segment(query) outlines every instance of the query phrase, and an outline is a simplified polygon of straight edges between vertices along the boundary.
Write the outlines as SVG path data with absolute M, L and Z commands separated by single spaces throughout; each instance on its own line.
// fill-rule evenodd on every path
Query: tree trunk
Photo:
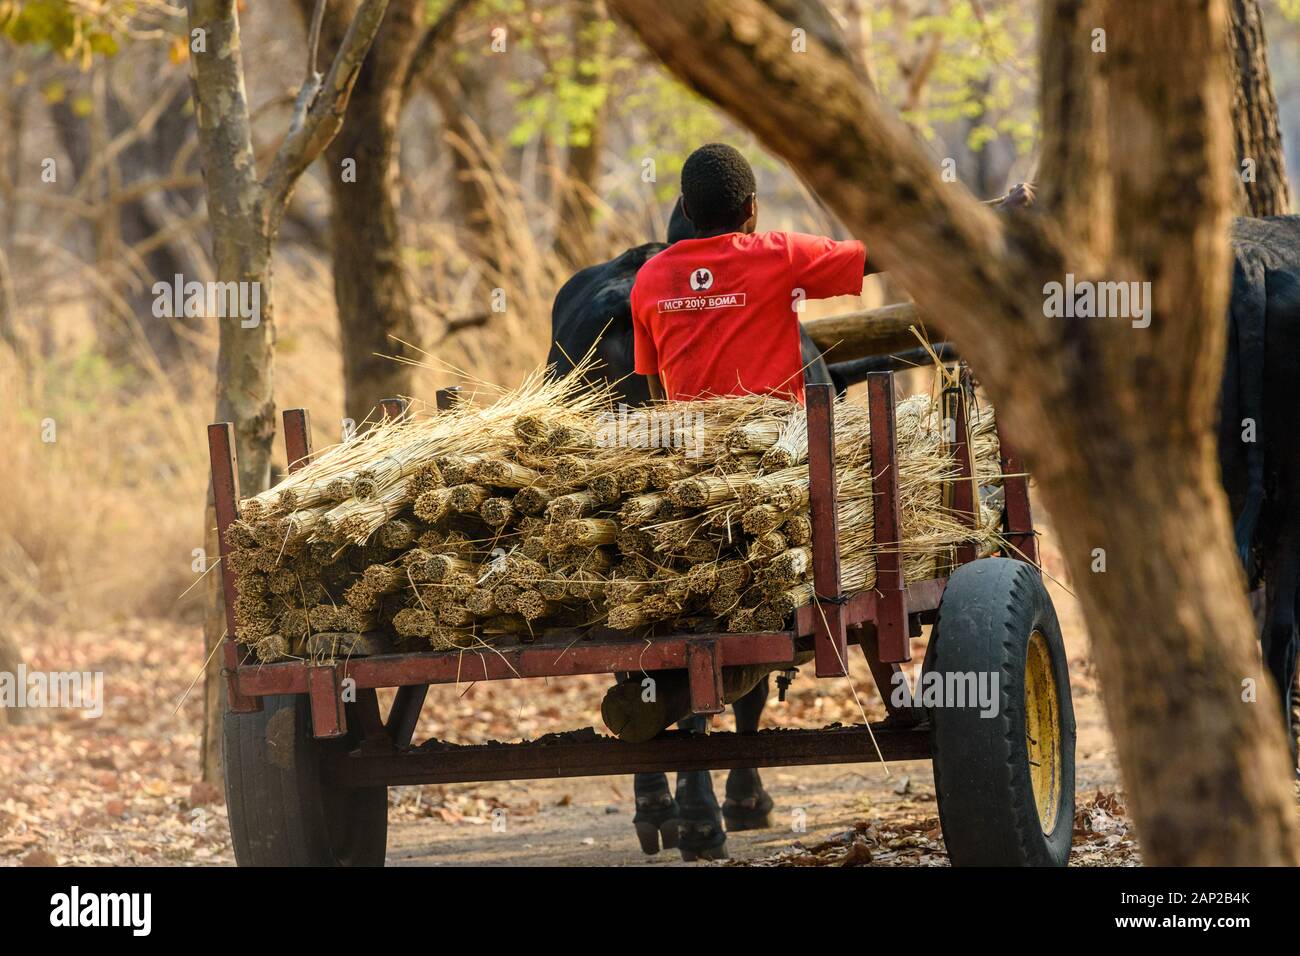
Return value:
M 16 681 L 19 667 L 23 664 L 23 658 L 21 652 L 16 643 L 7 633 L 0 632 L 0 674 L 6 674 L 13 675 L 12 679 Z M 0 731 L 7 725 L 18 725 L 26 722 L 27 713 L 23 710 L 18 708 L 11 709 L 4 707 L 0 707 Z
M 213 255 L 218 281 L 252 283 L 259 293 L 261 315 L 255 325 L 235 317 L 220 319 L 216 383 L 216 420 L 234 423 L 240 486 L 245 497 L 266 489 L 270 472 L 271 445 L 275 434 L 273 383 L 274 328 L 271 287 L 271 257 L 265 198 L 257 178 L 245 90 L 238 22 L 229 0 L 191 0 L 190 24 L 205 29 L 207 53 L 193 54 L 193 87 L 201 155 L 206 178 L 209 218 L 213 236 Z
M 13 50 L 10 64 L 0 77 L 4 91 L 0 95 L 0 128 L 3 132 L 3 148 L 0 152 L 0 160 L 4 165 L 4 176 L 0 178 L 0 341 L 7 345 L 22 363 L 31 358 L 26 334 L 19 326 L 13 273 L 16 260 L 16 239 L 18 228 L 18 204 L 14 191 L 22 173 L 26 105 L 28 86 L 12 82 L 10 78 L 26 64 L 27 56 L 25 52 Z
M 603 99 L 591 122 L 583 128 L 569 130 L 568 146 L 557 240 L 557 247 L 567 262 L 575 268 L 591 264 L 595 259 L 592 234 L 604 133 L 605 107 Z M 608 15 L 601 0 L 578 0 L 573 6 L 572 44 L 573 62 L 571 81 L 589 93 L 603 85 L 608 43 L 603 27 Z
M 1185 4 L 1049 0 L 1044 21 L 1044 155 L 1077 180 L 1056 184 L 1055 216 L 1023 215 L 1001 220 L 962 189 L 939 181 L 932 161 L 847 64 L 813 43 L 802 57 L 789 56 L 789 24 L 750 0 L 665 0 L 651 9 L 633 0 L 612 0 L 617 11 L 673 71 L 752 129 L 771 150 L 787 159 L 946 330 L 981 375 L 1011 433 L 1030 458 L 1090 625 L 1101 682 L 1146 859 L 1152 864 L 1294 864 L 1300 858 L 1286 749 L 1267 679 L 1258 679 L 1258 703 L 1242 703 L 1242 680 L 1262 674 L 1212 449 L 1229 267 L 1228 228 L 1230 197 L 1225 7 L 1222 0 Z M 1044 306 L 1049 282 L 1066 282 L 1067 272 L 1098 281 L 1151 281 L 1147 317 L 1062 319 Z M 1062 46 L 1098 22 L 1107 35 L 1105 87 L 1094 69 L 1062 70 Z M 1115 198 L 1097 210 L 1080 201 L 1083 194 Z M 1108 558 L 1106 573 L 1092 572 L 1097 549 Z M 1060 208 L 1087 214 L 1082 224 Z
M 1232 111 L 1240 183 L 1244 188 L 1242 199 L 1244 214 L 1254 217 L 1289 214 L 1290 210 L 1290 194 L 1280 130 L 1279 114 L 1268 65 L 1266 40 L 1258 0 L 1230 0 L 1230 41 L 1233 58 L 1231 74 L 1233 78 Z
M 404 104 L 414 79 L 442 85 L 434 69 L 440 53 L 469 4 L 464 0 L 454 0 L 433 24 L 425 24 L 423 0 L 401 0 L 390 4 L 371 52 L 361 67 L 342 128 L 326 152 L 328 181 L 332 200 L 330 227 L 334 281 L 344 367 L 345 414 L 358 422 L 368 417 L 381 399 L 412 393 L 412 368 L 399 359 L 418 361 L 422 335 L 413 310 L 415 290 L 403 260 L 399 221 L 398 129 Z M 345 41 L 356 3 L 328 8 L 322 21 L 321 42 L 324 55 L 332 58 Z M 305 22 L 310 23 L 317 0 L 300 0 L 299 8 Z
M 391 4 L 375 45 L 360 72 L 342 129 L 326 151 L 328 180 L 332 199 L 331 230 L 334 281 L 343 356 L 346 415 L 359 422 L 369 416 L 380 400 L 412 393 L 412 367 L 396 359 L 418 360 L 421 338 L 412 310 L 414 295 L 411 280 L 404 263 L 398 217 L 398 161 L 397 138 L 406 74 L 421 37 L 419 19 L 423 3 L 408 0 Z M 344 175 L 344 162 L 355 163 L 355 176 Z
M 257 181 L 244 83 L 238 20 L 229 0 L 190 0 L 190 27 L 204 29 L 207 51 L 229 51 L 229 56 L 192 55 L 194 105 L 207 190 L 207 200 L 217 281 L 253 281 L 261 291 L 262 314 L 256 327 L 244 329 L 238 319 L 220 319 L 216 382 L 215 421 L 233 423 L 241 494 L 253 495 L 268 487 L 270 472 L 271 443 L 275 433 L 273 386 L 274 327 L 272 323 L 270 285 L 270 242 L 264 231 L 263 193 Z M 201 746 L 202 778 L 211 782 L 221 777 L 220 746 L 225 695 L 222 658 L 216 645 L 225 637 L 226 621 L 223 590 L 217 581 L 208 585 L 204 629 L 205 661 L 205 719 Z M 217 554 L 213 489 L 209 486 L 205 511 L 205 551 L 213 561 Z
M 369 415 L 381 399 L 412 393 L 412 367 L 394 359 L 418 360 L 421 339 L 412 311 L 413 294 L 410 279 L 404 266 L 394 194 L 397 188 L 395 122 L 375 111 L 364 96 L 355 98 L 342 134 L 328 152 L 332 205 L 330 225 L 335 290 L 343 361 L 345 414 L 359 423 Z M 344 182 L 339 178 L 340 162 L 353 158 L 358 166 L 356 182 Z
M 414 70 L 422 73 L 431 84 L 440 82 L 432 67 L 440 46 L 445 45 L 466 4 L 453 4 L 434 25 L 424 24 L 424 0 L 401 0 L 391 3 L 373 47 L 358 76 L 342 129 L 326 151 L 327 175 L 331 196 L 331 239 L 335 293 L 343 358 L 346 415 L 359 422 L 368 417 L 381 399 L 412 393 L 412 367 L 399 359 L 418 361 L 421 335 L 413 310 L 415 290 L 403 260 L 399 221 L 398 128 Z M 343 42 L 356 3 L 328 9 L 322 24 L 322 52 L 331 58 Z M 306 23 L 311 20 L 316 0 L 300 0 L 299 9 Z
M 387 0 L 363 0 L 325 77 L 314 79 L 314 95 L 296 104 L 294 119 L 263 181 L 258 179 L 252 143 L 235 0 L 189 0 L 189 35 L 202 37 L 203 50 L 191 50 L 192 88 L 217 282 L 239 284 L 257 297 L 258 309 L 254 317 L 220 317 L 216 379 L 216 421 L 233 423 L 241 494 L 248 496 L 266 489 L 270 475 L 271 444 L 276 431 L 273 389 L 274 338 L 271 249 L 280 221 L 298 178 L 338 132 L 351 90 L 386 9 Z M 209 653 L 205 682 L 205 724 L 202 752 L 204 779 L 214 779 L 221 771 L 211 762 L 219 753 L 222 690 L 220 654 Z M 205 616 L 205 646 L 210 652 L 225 629 L 220 587 L 209 587 Z M 205 513 L 205 540 L 210 562 L 216 556 L 211 486 Z
M 1159 865 L 1294 864 L 1294 812 L 1284 752 L 1279 754 L 1274 703 L 1269 702 L 1269 679 L 1260 662 L 1239 567 L 1223 545 L 1231 536 L 1213 443 L 1187 434 L 1161 443 L 1155 435 L 1132 436 L 1133 398 L 1108 391 L 1091 395 L 1087 406 L 1063 397 L 1041 427 L 1016 429 L 1018 443 L 1038 449 L 1032 469 L 1061 540 L 1061 550 L 1090 631 L 1092 652 L 1146 862 Z M 1243 702 L 1247 679 L 1260 690 L 1258 703 Z

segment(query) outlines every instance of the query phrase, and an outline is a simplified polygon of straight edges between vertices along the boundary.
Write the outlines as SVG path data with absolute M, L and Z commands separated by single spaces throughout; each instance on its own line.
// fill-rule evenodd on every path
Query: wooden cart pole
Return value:
M 957 387 L 945 391 L 946 398 L 953 392 L 950 411 L 949 402 L 945 402 L 945 440 L 957 466 L 957 477 L 954 483 L 951 498 L 951 508 L 960 523 L 972 530 L 972 540 L 956 545 L 954 568 L 974 560 L 977 556 L 974 535 L 979 515 L 978 484 L 974 472 L 969 415 L 969 404 L 974 394 L 968 367 L 963 364 L 960 368 Z
M 874 543 L 876 554 L 876 644 L 881 662 L 900 663 L 911 660 L 907 602 L 900 547 L 901 525 L 897 466 L 894 380 L 892 372 L 870 373 L 867 377 L 873 495 Z
M 843 598 L 841 593 L 834 438 L 834 393 L 832 385 L 808 385 L 805 390 L 809 475 L 809 496 L 812 531 L 815 671 L 817 677 L 838 677 L 847 674 L 847 642 Z
M 284 411 L 282 416 L 285 446 L 289 473 L 294 473 L 307 464 L 312 452 L 312 443 L 310 431 L 310 416 L 306 408 L 292 408 Z
M 212 485 L 217 524 L 224 601 L 227 626 L 222 648 L 223 673 L 227 682 L 227 709 L 234 713 L 249 713 L 261 710 L 260 698 L 243 696 L 239 691 L 236 672 L 244 656 L 236 640 L 235 605 L 238 594 L 237 575 L 230 563 L 229 556 L 233 550 L 227 540 L 227 530 L 239 517 L 239 503 L 240 495 L 233 426 L 230 422 L 209 424 L 208 433 Z
M 1008 556 L 1027 562 L 1039 570 L 1039 552 L 1031 510 L 1027 476 L 1023 461 L 1008 442 L 1002 427 L 998 422 L 997 430 L 1004 499 L 1003 533 L 1010 547 Z
M 453 386 L 437 390 L 435 394 L 436 406 L 439 411 L 446 411 L 455 407 L 462 400 L 462 390 L 461 386 Z
M 346 733 L 346 713 L 338 687 L 338 675 L 334 664 L 309 664 L 308 684 L 314 736 L 323 739 L 338 738 Z M 282 416 L 288 469 L 291 474 L 299 470 L 307 464 L 312 453 L 309 412 L 304 408 L 285 409 Z

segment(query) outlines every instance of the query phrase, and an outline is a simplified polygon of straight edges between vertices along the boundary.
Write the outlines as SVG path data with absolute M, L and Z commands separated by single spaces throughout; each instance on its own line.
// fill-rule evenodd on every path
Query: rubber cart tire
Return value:
M 954 707 L 952 698 L 926 708 L 931 726 L 932 755 L 940 822 L 953 865 L 1065 866 L 1068 860 L 1073 826 L 1076 732 L 1065 651 L 1055 610 L 1036 570 L 1022 561 L 987 557 L 962 566 L 950 577 L 942 598 L 923 668 L 931 683 L 941 677 L 944 687 L 971 686 L 969 675 L 983 676 L 985 689 L 993 689 L 992 674 L 997 676 L 994 713 L 985 716 L 977 701 Z
M 310 710 L 305 694 L 263 697 L 263 711 L 249 714 L 227 713 L 224 718 L 223 755 L 229 823 L 238 866 L 383 866 L 386 856 L 388 788 L 345 788 L 328 786 L 321 777 L 321 756 L 331 751 L 352 749 L 356 744 L 351 735 L 332 740 L 317 740 L 312 736 Z

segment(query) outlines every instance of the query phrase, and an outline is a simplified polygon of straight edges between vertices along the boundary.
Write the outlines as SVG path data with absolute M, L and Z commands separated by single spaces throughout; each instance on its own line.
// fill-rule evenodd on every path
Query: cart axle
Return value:
M 608 775 L 638 773 L 878 762 L 877 745 L 885 761 L 930 759 L 929 727 L 889 721 L 872 724 L 797 730 L 767 730 L 752 734 L 714 733 L 703 735 L 673 730 L 645 743 L 631 743 L 600 735 L 589 729 L 514 744 L 454 745 L 433 739 L 401 753 L 364 754 L 356 751 L 333 756 L 324 763 L 323 771 L 329 783 L 349 787 L 366 787 Z

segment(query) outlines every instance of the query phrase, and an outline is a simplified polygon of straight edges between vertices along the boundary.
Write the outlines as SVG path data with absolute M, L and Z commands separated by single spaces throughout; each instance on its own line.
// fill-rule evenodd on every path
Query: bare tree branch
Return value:
M 322 25 L 328 0 L 317 0 L 309 28 L 307 57 L 307 75 L 320 76 L 317 66 L 319 43 Z
M 388 0 L 363 0 L 300 128 L 290 132 L 283 142 L 263 182 L 266 195 L 266 213 L 273 237 L 298 178 L 326 147 L 341 127 L 353 86 L 387 9 Z
M 323 78 L 317 68 L 317 57 L 322 23 L 328 0 L 316 0 L 309 28 L 305 76 L 296 98 L 289 129 L 290 136 L 299 131 L 302 127 L 309 109 L 314 102 L 320 90 Z

